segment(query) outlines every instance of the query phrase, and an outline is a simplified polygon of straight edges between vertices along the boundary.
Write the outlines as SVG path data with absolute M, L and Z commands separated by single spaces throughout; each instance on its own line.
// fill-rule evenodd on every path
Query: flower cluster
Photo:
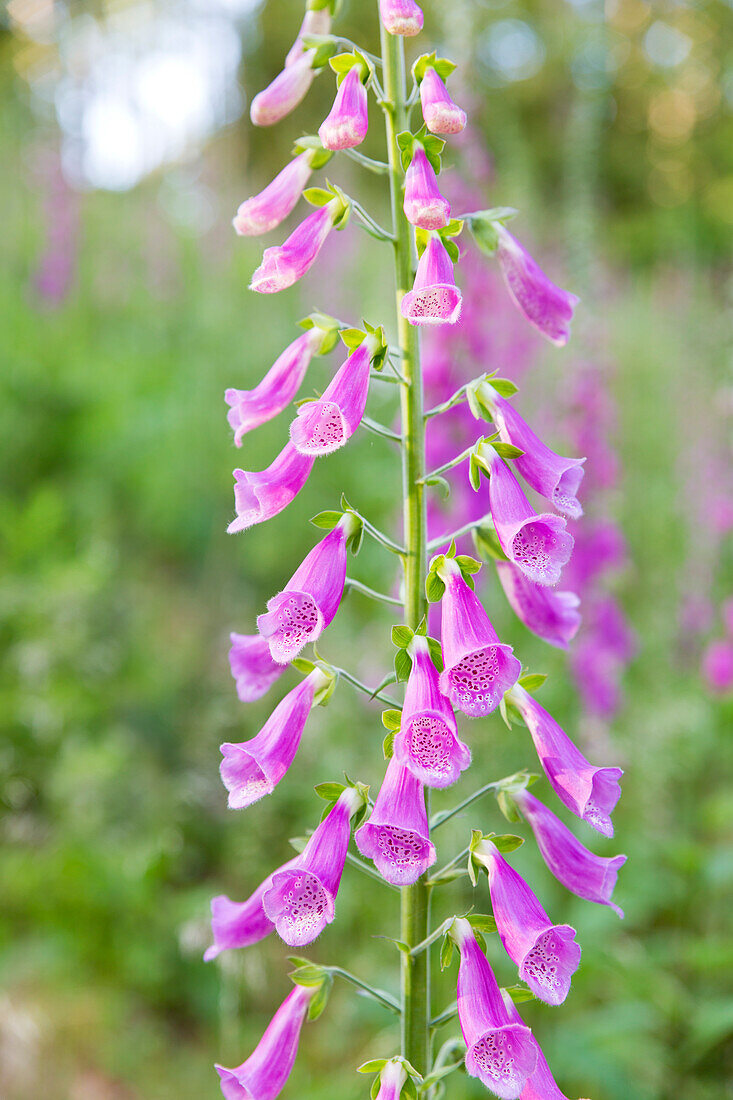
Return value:
M 456 784 L 471 767 L 472 749 L 459 735 L 458 716 L 481 720 L 496 712 L 525 724 L 549 786 L 566 809 L 606 837 L 613 836 L 611 816 L 620 794 L 621 769 L 593 765 L 531 693 L 543 678 L 524 674 L 511 645 L 498 636 L 473 585 L 482 562 L 458 551 L 451 536 L 430 546 L 438 552 L 427 562 L 425 499 L 431 486 L 447 484 L 441 475 L 468 460 L 468 485 L 481 503 L 469 523 L 482 558 L 493 561 L 510 603 L 526 626 L 553 645 L 565 647 L 578 626 L 577 599 L 557 586 L 574 550 L 566 520 L 577 518 L 584 460 L 556 454 L 526 423 L 512 400 L 518 387 L 504 378 L 480 373 L 424 417 L 418 329 L 451 330 L 461 316 L 463 296 L 454 276 L 461 254 L 456 240 L 468 226 L 481 250 L 496 260 L 511 303 L 539 333 L 558 348 L 566 344 L 577 298 L 554 284 L 504 224 L 516 213 L 503 207 L 457 216 L 440 183 L 443 136 L 460 133 L 468 120 L 447 89 L 454 63 L 431 53 L 413 64 L 411 101 L 422 105 L 422 127 L 394 132 L 394 120 L 407 121 L 401 39 L 421 33 L 424 14 L 412 0 L 379 0 L 383 56 L 336 50 L 345 41 L 331 34 L 332 0 L 309 0 L 303 24 L 279 76 L 252 101 L 251 116 L 256 125 L 270 125 L 287 115 L 305 95 L 315 73 L 329 64 L 337 78 L 333 107 L 314 135 L 299 140 L 294 158 L 263 191 L 242 203 L 233 224 L 239 234 L 269 233 L 290 216 L 302 194 L 315 208 L 279 246 L 266 248 L 249 288 L 269 295 L 289 288 L 311 268 L 331 231 L 343 231 L 352 215 L 373 237 L 395 248 L 400 345 L 389 345 L 381 325 L 357 328 L 315 312 L 254 389 L 225 391 L 234 441 L 283 412 L 299 392 L 313 355 L 327 356 L 341 340 L 348 352 L 321 396 L 299 404 L 280 454 L 262 471 L 235 470 L 235 517 L 227 529 L 236 533 L 277 516 L 303 490 L 315 460 L 343 447 L 364 426 L 401 447 L 406 521 L 402 543 L 383 533 L 342 498 L 340 509 L 320 513 L 312 522 L 326 532 L 258 617 L 253 635 L 233 634 L 230 660 L 239 698 L 247 702 L 264 696 L 290 665 L 304 676 L 277 704 L 260 731 L 246 742 L 222 744 L 221 776 L 231 809 L 243 809 L 274 792 L 293 764 L 311 712 L 330 697 L 340 677 L 394 706 L 383 714 L 385 771 L 375 799 L 360 782 L 322 783 L 315 790 L 329 805 L 297 855 L 274 868 L 243 903 L 221 896 L 212 899 L 212 943 L 205 958 L 260 941 L 273 931 L 290 947 L 308 946 L 333 919 L 353 828 L 357 867 L 414 897 L 449 879 L 436 864 L 435 828 L 465 804 L 430 821 L 427 794 Z M 486 870 L 493 917 L 451 917 L 438 931 L 428 929 L 426 903 L 422 938 L 408 917 L 398 942 L 407 968 L 440 934 L 460 951 L 456 999 L 467 1072 L 504 1100 L 561 1097 L 537 1042 L 487 960 L 481 931 L 495 931 L 527 994 L 554 1006 L 565 1001 L 581 957 L 573 927 L 553 923 L 531 888 L 504 857 L 522 838 L 472 831 L 467 871 L 475 887 Z M 375 691 L 304 647 L 320 641 L 338 612 L 347 582 L 347 553 L 356 553 L 365 534 L 403 562 L 404 621 L 393 628 L 394 670 Z M 295 987 L 277 1011 L 254 1053 L 236 1069 L 217 1068 L 226 1100 L 275 1100 L 292 1069 L 303 1022 L 321 1014 L 335 974 L 345 978 L 392 1011 L 408 1013 L 418 978 L 405 983 L 402 1003 L 342 969 L 296 958 Z M 507 819 L 527 822 L 550 873 L 575 895 L 622 913 L 611 897 L 624 856 L 602 857 L 587 849 L 561 819 L 528 789 L 534 777 L 524 771 L 484 786 L 465 805 L 492 789 Z M 387 231 L 335 184 L 306 188 L 312 174 L 342 150 L 390 180 L 394 225 Z M 413 1041 L 398 1054 L 360 1067 L 378 1075 L 371 1095 L 393 1100 L 437 1082 L 460 1063 L 430 1070 L 427 997 L 422 999 L 424 1047 Z M 425 471 L 425 422 L 461 405 L 468 415 L 469 447 L 431 472 Z M 390 372 L 402 391 L 402 419 L 399 433 L 364 416 L 371 384 Z M 370 91 L 387 114 L 388 163 L 354 153 L 367 134 Z M 536 512 L 519 480 L 546 502 L 546 511 Z M 381 693 L 389 683 L 404 684 L 403 702 Z M 476 437 L 475 421 L 491 422 L 491 435 Z M 393 605 L 396 599 L 360 586 L 373 598 Z

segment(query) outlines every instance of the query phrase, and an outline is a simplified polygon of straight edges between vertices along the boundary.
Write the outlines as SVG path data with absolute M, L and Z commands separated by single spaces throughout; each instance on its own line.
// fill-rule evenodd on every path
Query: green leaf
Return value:
M 430 234 L 425 230 L 418 226 L 415 230 L 415 244 L 418 258 L 421 257 L 427 246 L 429 240 Z
M 291 665 L 295 670 L 305 674 L 308 674 L 313 671 L 316 666 L 313 662 L 305 658 L 298 657 L 290 661 Z
M 519 387 L 511 380 L 506 378 L 496 377 L 491 377 L 491 385 L 496 392 L 501 396 L 505 398 L 510 398 L 519 391 Z
M 504 561 L 508 560 L 500 544 L 495 530 L 493 526 L 483 525 L 473 531 L 473 539 L 477 552 L 481 558 L 486 561 L 493 560 Z
M 453 957 L 454 943 L 453 939 L 446 933 L 443 938 L 440 954 L 440 963 L 441 971 L 447 969 L 450 965 Z
M 339 334 L 342 341 L 349 350 L 353 350 L 360 346 L 367 334 L 362 330 L 357 328 L 347 328 L 341 330 Z
M 392 729 L 387 732 L 382 744 L 384 760 L 390 760 L 394 754 L 393 748 L 395 736 L 397 731 Z
M 469 575 L 478 573 L 482 567 L 482 563 L 467 555 L 457 555 L 455 560 L 464 575 L 468 574 Z
M 503 987 L 505 991 L 509 994 L 512 1000 L 515 1004 L 529 1001 L 537 999 L 530 989 L 522 983 L 518 983 L 511 986 Z
M 312 965 L 310 960 L 306 958 L 295 955 L 291 955 L 286 957 L 287 961 L 296 967 L 308 966 Z
M 498 441 L 493 443 L 494 450 L 504 459 L 515 459 L 522 456 L 525 452 L 521 449 L 513 445 L 499 441 Z
M 424 484 L 428 486 L 438 486 L 441 490 L 441 495 L 444 500 L 450 496 L 451 492 L 451 487 L 449 482 L 443 477 L 439 475 L 436 475 L 425 480 Z
M 530 692 L 535 691 L 542 687 L 547 678 L 546 674 L 533 673 L 520 676 L 519 683 L 526 691 Z
M 497 925 L 493 916 L 488 914 L 470 914 L 467 919 L 472 928 L 476 931 L 488 934 L 493 934 L 497 929 Z
M 434 665 L 439 673 L 444 670 L 444 663 L 441 642 L 437 639 L 430 637 L 427 639 L 430 656 Z
M 415 61 L 412 67 L 412 73 L 416 83 L 420 84 L 422 81 L 428 68 L 433 68 L 443 81 L 447 80 L 456 67 L 455 63 L 445 58 L 437 58 L 436 53 L 432 52 L 421 56 Z
M 425 587 L 427 600 L 431 603 L 435 603 L 441 600 L 445 590 L 445 585 L 436 572 L 432 571 L 427 574 Z
M 444 239 L 443 244 L 447 253 L 454 265 L 458 263 L 460 256 L 458 245 L 452 240 L 448 239 Z
M 414 634 L 413 630 L 409 627 L 403 624 L 397 624 L 392 627 L 391 634 L 392 644 L 401 649 L 405 649 L 409 645 L 413 638 Z
M 508 822 L 513 823 L 518 823 L 522 821 L 521 816 L 513 800 L 509 795 L 507 791 L 501 790 L 497 796 L 497 802 L 502 813 Z
M 324 980 L 324 969 L 316 964 L 309 963 L 292 971 L 289 976 L 295 984 L 308 987 L 313 987 L 318 985 Z
M 471 454 L 469 462 L 469 482 L 474 491 L 478 491 L 481 484 L 481 468 L 474 454 Z
M 443 227 L 438 231 L 442 239 L 455 237 L 461 234 L 464 226 L 464 221 L 460 219 L 451 219 L 447 226 Z
M 324 978 L 318 991 L 310 1002 L 308 1009 L 307 1019 L 312 1022 L 320 1017 L 327 1005 L 333 985 L 333 976 L 325 972 Z
M 323 207 L 334 198 L 334 194 L 323 188 L 315 187 L 304 189 L 302 194 L 308 203 L 317 207 Z
M 508 853 L 513 851 L 520 847 L 524 842 L 524 838 L 513 834 L 503 834 L 490 837 L 491 841 L 501 853 Z
M 394 660 L 395 674 L 399 682 L 405 682 L 409 677 L 412 666 L 412 662 L 410 657 L 404 649 L 399 649 L 396 654 Z
M 400 729 L 401 721 L 401 711 L 394 709 L 390 709 L 382 712 L 381 718 L 383 726 L 389 731 L 395 732 Z
M 402 169 L 406 172 L 410 165 L 412 160 L 414 147 L 414 135 L 409 131 L 404 131 L 397 135 L 397 142 L 400 150 Z
M 365 1074 L 378 1073 L 382 1070 L 387 1063 L 388 1059 L 374 1059 L 363 1063 L 357 1068 L 356 1072 Z
M 345 789 L 343 784 L 335 782 L 324 782 L 314 786 L 314 791 L 318 797 L 326 801 L 335 802 Z
M 336 527 L 343 515 L 342 512 L 334 510 L 327 510 L 317 514 L 309 520 L 311 524 L 320 529 L 331 530 Z

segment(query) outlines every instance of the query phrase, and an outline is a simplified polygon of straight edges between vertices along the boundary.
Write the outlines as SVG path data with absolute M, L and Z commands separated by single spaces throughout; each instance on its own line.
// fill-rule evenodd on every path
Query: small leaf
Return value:
M 394 662 L 395 674 L 399 682 L 405 682 L 409 677 L 412 666 L 412 662 L 410 657 L 404 649 L 399 649 L 395 656 Z
M 518 983 L 507 987 L 503 987 L 506 993 L 508 993 L 515 1004 L 529 1001 L 537 999 L 530 989 L 522 983 Z
M 415 240 L 417 255 L 420 259 L 427 246 L 430 236 L 428 232 L 420 227 L 415 229 Z
M 491 377 L 491 385 L 499 395 L 505 398 L 509 398 L 518 392 L 519 387 L 511 380 L 506 378 Z
M 426 580 L 426 598 L 431 603 L 435 603 L 440 601 L 445 591 L 445 585 L 436 572 L 432 571 L 428 573 Z
M 313 662 L 305 658 L 299 657 L 293 659 L 290 663 L 295 670 L 305 674 L 308 674 L 313 671 L 316 666 Z
M 286 957 L 287 961 L 296 967 L 310 966 L 312 961 L 306 958 L 295 955 L 291 955 Z
M 324 974 L 324 978 L 318 991 L 314 996 L 311 1001 L 308 1008 L 307 1019 L 312 1022 L 318 1019 L 323 1012 L 327 1005 L 333 985 L 333 977 L 329 974 Z
M 450 965 L 453 957 L 454 943 L 453 939 L 446 933 L 443 938 L 440 954 L 440 961 L 441 971 L 447 969 Z
M 524 842 L 524 838 L 511 834 L 504 834 L 496 836 L 492 836 L 491 841 L 501 853 L 507 853 L 515 850 L 521 846 Z
M 430 656 L 434 665 L 439 673 L 443 672 L 444 668 L 444 663 L 441 643 L 438 639 L 432 638 L 427 639 Z
M 488 934 L 493 934 L 497 929 L 496 921 L 492 915 L 484 914 L 471 914 L 467 919 L 472 928 L 476 931 Z
M 304 189 L 302 194 L 308 203 L 317 207 L 322 207 L 332 200 L 334 196 L 331 192 L 325 189 L 316 187 Z
M 474 491 L 478 491 L 481 483 L 481 468 L 478 463 L 474 454 L 471 454 L 469 464 L 469 482 Z
M 479 572 L 482 567 L 482 563 L 467 555 L 458 555 L 455 559 L 463 574 L 474 574 Z
M 410 946 L 405 942 L 386 935 L 376 935 L 372 938 L 385 940 L 395 946 L 402 955 L 409 955 L 411 950 Z
M 438 486 L 441 490 L 442 499 L 448 499 L 451 493 L 451 487 L 449 482 L 443 477 L 439 475 L 435 475 L 432 477 L 425 480 L 424 484 L 428 486 Z
M 500 809 L 506 820 L 514 824 L 522 821 L 521 816 L 515 804 L 506 791 L 502 790 L 497 794 L 497 801 Z
M 318 528 L 326 530 L 331 530 L 336 527 L 343 515 L 342 511 L 328 510 L 319 513 L 310 519 L 311 524 Z
M 430 878 L 430 885 L 436 886 L 441 885 L 446 885 L 467 874 L 466 868 L 453 867 L 444 871 L 440 871 L 434 876 Z
M 494 450 L 504 459 L 515 459 L 522 456 L 525 452 L 521 449 L 513 445 L 500 441 L 498 441 L 493 443 Z
M 499 561 L 507 561 L 508 559 L 500 544 L 495 530 L 493 526 L 483 525 L 473 531 L 473 540 L 478 554 L 486 561 L 492 560 Z
M 535 691 L 542 687 L 547 678 L 546 674 L 533 673 L 524 675 L 519 678 L 519 683 L 526 691 L 530 692 Z
M 394 754 L 394 748 L 393 750 L 395 736 L 397 731 L 393 729 L 387 732 L 382 744 L 384 760 L 390 760 Z
M 460 236 L 464 226 L 464 221 L 459 219 L 451 219 L 447 226 L 441 228 L 439 232 L 442 238 Z
M 401 721 L 401 711 L 394 709 L 390 709 L 382 712 L 381 718 L 383 726 L 389 731 L 395 732 L 400 729 Z
M 413 630 L 409 627 L 403 624 L 397 624 L 392 627 L 391 634 L 392 644 L 401 649 L 405 649 L 409 645 L 413 638 L 414 634 Z
M 317 796 L 325 801 L 334 802 L 338 799 L 345 789 L 344 785 L 336 782 L 323 782 L 315 786 L 314 790 Z
M 310 964 L 299 967 L 288 975 L 295 984 L 310 987 L 318 986 L 323 980 L 324 976 L 324 972 L 323 968 L 315 964 Z
M 353 327 L 340 330 L 339 334 L 342 341 L 350 350 L 357 349 L 366 337 L 366 333 L 360 329 Z
M 458 263 L 460 256 L 460 252 L 457 244 L 452 240 L 448 239 L 444 239 L 443 244 L 447 253 L 454 265 Z
M 382 1070 L 387 1063 L 388 1059 L 374 1059 L 363 1063 L 357 1068 L 356 1072 L 365 1074 L 378 1073 Z

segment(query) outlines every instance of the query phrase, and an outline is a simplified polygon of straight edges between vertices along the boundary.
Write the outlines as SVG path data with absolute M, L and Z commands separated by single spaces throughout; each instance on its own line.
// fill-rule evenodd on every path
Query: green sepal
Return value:
M 394 729 L 389 729 L 382 743 L 383 756 L 386 761 L 390 760 L 394 754 L 394 741 L 397 731 Z
M 400 649 L 407 649 L 414 636 L 414 631 L 409 627 L 403 624 L 397 624 L 392 626 L 391 635 L 391 640 L 393 645 Z
M 476 550 L 480 557 L 484 560 L 507 561 L 508 559 L 500 544 L 494 526 L 487 523 L 473 530 L 473 539 Z
M 322 207 L 334 199 L 339 199 L 341 206 L 341 210 L 333 220 L 333 229 L 342 230 L 347 225 L 351 212 L 351 201 L 341 188 L 327 180 L 325 188 L 315 187 L 305 189 L 302 193 L 307 202 L 316 207 Z
M 323 980 L 318 991 L 310 1002 L 307 1014 L 307 1021 L 312 1022 L 318 1019 L 325 1009 L 327 1005 L 333 985 L 333 976 L 329 973 L 325 971 Z
M 334 195 L 325 188 L 315 187 L 311 187 L 304 190 L 302 193 L 303 198 L 310 204 L 316 207 L 323 207 L 333 199 Z
M 335 802 L 340 796 L 346 788 L 344 784 L 333 782 L 324 782 L 314 786 L 314 790 L 317 796 L 322 799 L 329 802 Z
M 524 675 L 520 676 L 518 683 L 522 687 L 529 692 L 535 691 L 542 687 L 547 678 L 547 674 L 529 673 Z
M 520 847 L 524 842 L 524 838 L 513 834 L 490 835 L 491 841 L 501 853 L 508 853 L 513 851 Z
M 439 640 L 428 636 L 427 641 L 430 657 L 436 669 L 440 674 L 444 669 L 444 662 L 442 652 L 442 646 Z
M 456 68 L 456 64 L 448 59 L 444 58 L 437 58 L 435 51 L 430 54 L 425 54 L 420 56 L 414 63 L 412 67 L 412 74 L 415 82 L 419 85 L 424 77 L 427 68 L 433 68 L 443 81 L 447 80 Z
M 309 987 L 313 987 L 319 985 L 324 979 L 325 974 L 324 968 L 308 961 L 306 964 L 299 966 L 288 974 L 294 984 Z
M 492 377 L 490 383 L 493 388 L 501 397 L 510 398 L 518 392 L 519 388 L 511 379 L 496 377 Z
M 361 70 L 360 77 L 361 83 L 368 84 L 374 72 L 374 67 L 365 55 L 357 50 L 347 53 L 341 53 L 330 58 L 329 65 L 337 76 L 337 86 L 340 86 L 348 72 L 357 65 Z
M 497 925 L 493 915 L 485 914 L 471 914 L 466 918 L 474 931 L 485 934 L 494 934 L 497 930 Z
M 537 999 L 532 991 L 527 986 L 522 983 L 518 983 L 511 986 L 503 987 L 504 991 L 509 994 L 512 1000 L 515 1004 L 529 1001 Z
M 382 712 L 381 718 L 384 728 L 389 731 L 395 732 L 399 730 L 401 725 L 401 711 L 394 709 L 390 709 Z
M 318 661 L 318 667 L 325 672 L 330 672 L 330 677 L 328 682 L 322 687 L 315 692 L 313 706 L 327 706 L 335 690 L 337 682 L 337 676 L 324 662 Z
M 325 166 L 334 155 L 333 151 L 325 149 L 317 135 L 305 135 L 295 140 L 292 151 L 292 155 L 298 155 L 304 152 L 310 153 L 309 161 L 310 165 L 313 170 L 318 170 Z
M 439 487 L 441 491 L 441 495 L 444 500 L 448 499 L 451 493 L 451 487 L 449 482 L 442 476 L 436 475 L 425 480 L 424 483 L 427 486 L 434 486 Z
M 516 805 L 506 790 L 500 790 L 497 795 L 497 801 L 501 812 L 508 822 L 513 824 L 521 822 L 522 818 Z
M 454 942 L 450 935 L 446 933 L 443 938 L 440 953 L 440 962 L 441 972 L 449 967 L 452 960 L 454 948 Z
M 469 575 L 478 573 L 482 567 L 482 563 L 468 555 L 461 554 L 456 557 L 455 560 L 464 575 L 469 573 Z
M 427 575 L 425 585 L 426 597 L 429 603 L 436 603 L 441 600 L 445 591 L 445 584 L 435 571 L 431 570 Z
M 521 449 L 513 445 L 500 441 L 492 443 L 493 448 L 499 456 L 505 459 L 515 459 L 522 456 L 525 452 Z
M 382 1070 L 387 1063 L 389 1059 L 374 1059 L 363 1063 L 357 1068 L 356 1072 L 365 1074 L 378 1073 Z
M 508 729 L 512 729 L 512 723 L 509 716 L 508 710 L 508 706 L 505 695 L 503 695 L 499 704 L 499 710 L 501 718 Z
M 469 482 L 472 488 L 476 493 L 479 489 L 481 484 L 482 468 L 475 454 L 471 453 L 469 460 Z
M 398 682 L 404 682 L 408 680 L 412 666 L 412 661 L 409 655 L 405 649 L 400 648 L 395 655 L 394 664 L 395 673 Z
M 344 512 L 333 510 L 327 510 L 317 514 L 309 520 L 312 525 L 320 529 L 329 530 L 333 530 L 341 520 Z
M 321 345 L 317 352 L 318 355 L 326 355 L 335 347 L 338 342 L 339 331 L 343 326 L 337 319 L 319 311 L 314 311 L 298 322 L 299 326 L 306 330 L 316 327 L 321 329 L 324 334 L 321 341 Z
M 295 955 L 286 956 L 286 960 L 295 967 L 312 966 L 311 960 L 307 959 L 307 958 Z
M 290 662 L 291 666 L 297 671 L 307 675 L 316 668 L 316 664 L 306 658 L 298 657 Z
M 315 70 L 323 69 L 336 52 L 337 47 L 335 38 L 330 35 L 321 35 L 314 34 L 303 36 L 300 40 L 305 50 L 315 50 L 315 54 L 311 62 L 311 68 Z
M 501 225 L 510 220 L 518 213 L 514 208 L 506 207 L 498 207 L 476 212 L 466 216 L 472 234 L 479 249 L 488 255 L 493 256 L 498 248 L 498 234 L 496 228 L 497 223 Z
M 354 327 L 342 329 L 339 334 L 340 338 L 346 347 L 352 352 L 359 347 L 366 337 L 366 331 Z

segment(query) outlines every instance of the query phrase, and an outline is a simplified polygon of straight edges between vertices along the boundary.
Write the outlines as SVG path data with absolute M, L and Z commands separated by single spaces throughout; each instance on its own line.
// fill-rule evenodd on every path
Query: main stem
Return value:
M 386 33 L 380 21 L 385 97 L 385 108 L 394 245 L 398 336 L 402 359 L 401 372 L 405 380 L 401 387 L 404 554 L 404 622 L 416 629 L 427 610 L 423 587 L 427 568 L 427 540 L 424 487 L 420 482 L 425 473 L 425 425 L 423 413 L 423 391 L 417 330 L 401 315 L 400 302 L 411 286 L 413 275 L 413 247 L 412 232 L 402 210 L 402 188 L 403 176 L 397 134 L 408 128 L 403 38 Z M 429 949 L 414 957 L 401 955 L 402 1027 L 402 1053 L 423 1075 L 430 1071 L 430 986 Z M 424 877 L 415 884 L 401 890 L 401 940 L 413 948 L 429 935 L 429 891 Z

